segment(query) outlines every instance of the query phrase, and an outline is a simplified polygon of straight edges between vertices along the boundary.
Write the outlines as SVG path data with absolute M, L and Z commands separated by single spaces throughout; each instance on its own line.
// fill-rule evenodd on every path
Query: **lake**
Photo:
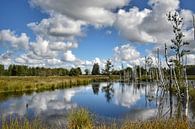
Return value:
M 133 83 L 129 84 L 126 84 L 115 82 L 111 83 L 93 83 L 89 85 L 85 86 L 76 87 L 67 89 L 59 89 L 52 91 L 47 91 L 38 93 L 34 92 L 30 94 L 24 94 L 20 96 L 14 97 L 16 96 L 6 98 L 0 101 L 0 112 L 1 116 L 6 117 L 27 117 L 28 119 L 32 119 L 38 117 L 50 123 L 53 122 L 60 122 L 64 121 L 65 117 L 70 110 L 75 108 L 82 107 L 86 108 L 92 113 L 96 115 L 97 119 L 102 119 L 106 120 L 115 119 L 121 120 L 120 119 L 128 118 L 132 120 L 145 120 L 150 119 L 156 117 L 158 110 L 160 89 L 157 88 L 157 84 L 153 83 L 141 83 L 137 84 Z M 164 105 L 164 110 L 168 109 L 169 103 L 167 95 L 167 99 Z M 194 115 L 191 113 L 191 118 Z

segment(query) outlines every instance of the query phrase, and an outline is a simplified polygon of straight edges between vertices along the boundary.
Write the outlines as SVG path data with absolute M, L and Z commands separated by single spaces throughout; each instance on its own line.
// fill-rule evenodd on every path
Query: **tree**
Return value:
M 0 63 L 0 75 L 2 76 L 4 73 L 4 65 L 1 65 Z
M 165 56 L 167 64 L 169 67 L 170 71 L 170 75 L 172 75 L 172 71 L 176 84 L 177 92 L 179 103 L 180 104 L 181 102 L 183 106 L 184 104 L 185 114 L 184 114 L 187 118 L 188 108 L 189 97 L 188 92 L 189 92 L 186 72 L 186 68 L 184 64 L 183 57 L 190 51 L 185 49 L 186 46 L 189 45 L 189 42 L 185 42 L 183 39 L 185 36 L 182 31 L 183 23 L 183 18 L 181 17 L 180 16 L 178 12 L 169 12 L 167 16 L 168 17 L 168 21 L 172 24 L 173 29 L 174 37 L 175 38 L 171 39 L 172 44 L 171 49 L 175 54 L 175 59 L 170 59 L 172 60 L 168 61 L 167 56 L 167 47 L 165 44 Z M 180 109 L 177 110 L 179 111 L 178 113 L 180 116 Z M 170 76 L 170 83 L 172 82 Z M 185 96 L 183 97 L 182 98 L 182 93 Z M 181 90 L 183 88 L 186 90 Z M 179 105 L 178 108 L 180 107 Z M 183 98 L 183 102 L 182 100 Z
M 80 67 L 77 67 L 76 70 L 76 74 L 78 75 L 82 75 L 82 72 Z
M 76 69 L 75 68 L 71 68 L 69 74 L 71 76 L 76 76 L 77 74 Z
M 105 67 L 105 69 L 103 71 L 104 74 L 110 76 L 112 68 L 113 68 L 113 66 L 111 62 L 111 60 L 107 60 Z
M 76 67 L 78 68 L 71 68 L 70 72 L 69 73 L 70 76 L 77 76 L 82 74 L 80 67 Z
M 88 75 L 89 75 L 89 69 L 85 69 L 85 74 Z
M 98 63 L 94 63 L 92 70 L 92 75 L 99 75 L 100 74 L 100 70 L 99 65 Z

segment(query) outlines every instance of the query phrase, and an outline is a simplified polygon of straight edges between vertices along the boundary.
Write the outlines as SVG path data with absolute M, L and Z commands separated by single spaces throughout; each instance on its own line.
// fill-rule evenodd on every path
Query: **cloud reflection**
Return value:
M 61 110 L 65 110 L 78 107 L 77 106 L 77 104 L 72 102 L 71 101 L 72 97 L 75 96 L 76 93 L 81 91 L 84 88 L 82 87 L 78 88 L 75 88 L 63 90 L 49 91 L 41 93 L 34 93 L 31 95 L 23 95 L 22 97 L 18 98 L 12 98 L 2 103 L 0 103 L 0 112 L 4 117 L 15 114 L 16 115 L 23 116 L 27 114 L 27 110 L 29 110 L 33 111 L 34 114 L 38 115 L 43 114 L 47 112 L 53 112 L 53 114 Z

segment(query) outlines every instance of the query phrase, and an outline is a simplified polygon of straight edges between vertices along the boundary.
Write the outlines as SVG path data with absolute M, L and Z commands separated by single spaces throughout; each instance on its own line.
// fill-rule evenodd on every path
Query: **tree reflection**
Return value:
M 98 83 L 93 83 L 92 86 L 93 93 L 96 95 L 98 95 L 99 91 L 100 84 Z
M 107 86 L 102 87 L 102 92 L 105 92 L 105 96 L 108 103 L 110 102 L 114 95 L 114 92 L 113 83 L 108 83 Z

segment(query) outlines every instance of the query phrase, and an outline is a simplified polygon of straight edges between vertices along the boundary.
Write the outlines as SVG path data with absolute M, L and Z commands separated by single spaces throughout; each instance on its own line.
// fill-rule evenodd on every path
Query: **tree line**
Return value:
M 107 61 L 107 62 L 104 69 L 100 69 L 100 67 L 98 63 L 94 63 L 94 64 L 90 73 L 90 69 L 86 69 L 82 72 L 81 68 L 80 67 L 68 69 L 64 68 L 54 68 L 36 67 L 30 67 L 23 65 L 13 65 L 15 64 L 10 65 L 6 70 L 4 66 L 5 65 L 0 64 L 0 76 L 76 76 L 84 74 L 87 75 L 122 75 L 123 77 L 124 73 L 128 73 L 131 74 L 136 71 L 138 74 L 137 76 L 141 76 L 146 74 L 146 69 L 142 67 L 138 66 L 135 66 L 135 71 L 133 71 L 133 69 L 131 67 L 123 68 L 120 70 L 115 70 L 113 67 L 112 63 L 109 61 Z M 191 66 L 187 66 L 187 75 L 195 75 L 195 65 L 189 65 Z M 168 70 L 167 70 L 164 68 L 163 70 L 165 75 L 169 76 Z M 155 71 L 155 68 L 149 68 L 153 71 Z
M 105 70 L 102 70 L 102 72 L 100 72 L 100 67 L 98 63 L 94 63 L 92 70 L 86 69 L 82 72 L 81 68 L 79 67 L 69 69 L 65 68 L 54 68 L 36 67 L 29 67 L 25 65 L 14 65 L 16 64 L 8 65 L 10 66 L 6 69 L 4 65 L 0 64 L 0 76 L 78 76 L 83 74 L 88 75 L 100 75 L 115 74 L 115 76 L 119 72 L 112 69 L 111 68 L 111 62 L 108 61 L 107 65 L 105 66 Z M 104 71 L 106 72 L 103 72 Z

